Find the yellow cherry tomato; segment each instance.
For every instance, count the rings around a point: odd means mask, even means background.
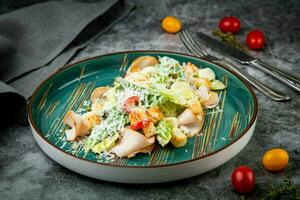
[[[278,171],[284,169],[287,165],[289,160],[289,156],[287,152],[283,149],[278,148],[276,149],[272,149],[266,152],[263,157],[262,161],[265,168],[270,171]]]
[[[162,28],[167,32],[172,33],[176,33],[180,31],[181,29],[181,25],[182,27],[180,20],[177,18],[172,16],[168,16],[164,18],[162,22]]]

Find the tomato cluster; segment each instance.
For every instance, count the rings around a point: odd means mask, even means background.
[[[265,43],[265,37],[262,31],[258,30],[253,30],[249,32],[247,36],[246,41],[247,44],[250,49],[257,50],[263,48],[263,47]],[[227,17],[225,17],[220,20],[219,25],[219,29],[223,32],[237,33],[240,30],[241,24],[240,20],[237,17],[231,16]]]
[[[255,183],[255,175],[254,171],[250,168],[246,166],[241,166],[236,168],[233,172],[231,176],[231,181],[233,186],[236,191],[242,194],[246,194],[251,192],[253,190]],[[276,148],[277,149],[272,149],[266,152],[263,157],[262,160],[263,166],[268,170],[273,172],[282,170],[288,165],[289,157],[288,153],[284,149]]]
[[[231,176],[231,181],[233,186],[236,191],[242,194],[250,193],[253,189],[255,184],[255,175],[254,171],[250,168],[246,166],[241,166],[236,168],[233,172]],[[279,171],[283,169],[287,166],[289,158],[288,154],[285,150],[281,149],[273,149],[266,152],[262,159],[263,166],[270,171]],[[241,28],[241,21],[237,17],[231,16],[222,18],[219,22],[219,28],[221,31],[226,33],[229,32],[233,34],[239,32]],[[265,37],[263,32],[259,30],[255,29],[247,33],[246,42],[250,49],[257,50],[263,48],[265,44]],[[170,16],[166,16],[162,21],[162,28],[167,32],[172,33],[176,33],[180,31],[182,27],[180,20],[178,18]],[[125,103],[124,107],[125,111],[130,112],[133,106],[138,103],[139,99],[135,96],[128,99]],[[131,125],[130,129],[136,130],[142,128],[150,122],[146,120],[142,120],[135,124]]]

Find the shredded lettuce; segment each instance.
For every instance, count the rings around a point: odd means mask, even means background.
[[[156,90],[156,88],[149,88],[142,86],[124,79],[117,79],[115,83],[116,85],[117,83],[117,90],[118,92],[122,91],[128,94],[134,94],[139,97],[145,107],[148,108],[154,105],[162,104],[166,99],[163,98],[165,97],[161,95],[159,91]]]
[[[163,147],[168,144],[170,140],[171,140],[173,127],[171,123],[165,119],[162,119],[158,124],[156,128],[157,132],[157,134],[156,138],[160,145]]]
[[[99,153],[110,150],[113,146],[115,146],[116,141],[120,138],[120,135],[118,134],[116,134],[112,136],[104,139],[100,142],[95,145],[92,149],[93,152],[95,153]]]
[[[91,134],[87,140],[85,144],[85,150],[88,151],[94,147],[97,143],[101,142],[105,139],[111,137],[112,137],[118,133],[125,125],[129,123],[129,118],[127,114],[122,111],[119,107],[114,107],[102,114],[108,116],[103,116],[103,119],[100,124],[95,126],[92,131]]]
[[[166,57],[160,57],[159,60],[160,64],[156,65],[157,70],[159,73],[157,74],[161,76],[159,77],[163,77],[166,80],[172,79],[176,79],[180,81],[182,81],[186,80],[186,78],[183,70],[183,66],[176,60],[165,56]]]

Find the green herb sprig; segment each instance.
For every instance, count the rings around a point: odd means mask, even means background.
[[[238,42],[236,38],[233,34],[229,32],[225,33],[221,31],[218,29],[217,29],[212,32],[215,36],[216,36],[220,38],[220,40],[232,46],[241,50],[242,51],[246,52],[247,50],[247,49],[242,43]]]
[[[261,200],[274,200],[279,199],[284,196],[288,196],[293,199],[298,200],[300,200],[300,195],[298,192],[297,194],[297,189],[295,185],[290,176],[286,176],[288,177],[285,177],[282,183],[278,184],[273,184],[268,190],[265,196],[262,197]]]

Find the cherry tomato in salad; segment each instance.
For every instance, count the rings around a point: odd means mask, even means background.
[[[151,121],[147,119],[146,119],[139,121],[136,123],[128,127],[131,129],[134,130],[138,130],[143,128],[147,126]]]
[[[231,177],[232,184],[235,190],[240,193],[244,194],[249,193],[252,191],[255,183],[255,175],[253,171],[253,170],[246,166],[240,166],[235,169],[232,174]]]
[[[263,48],[263,47],[265,43],[265,37],[262,31],[258,30],[253,30],[249,32],[247,36],[246,40],[248,47],[254,50],[257,50]]]
[[[180,20],[177,18],[172,16],[168,16],[164,18],[162,22],[162,28],[167,32],[172,33],[176,33],[180,31],[181,29],[181,25],[182,27]]]
[[[223,32],[228,32],[235,33],[239,31],[240,29],[240,21],[237,17],[231,16],[227,16],[229,17],[225,17],[220,20],[219,25],[219,29]]]
[[[128,113],[132,112],[132,108],[138,104],[139,102],[139,97],[137,96],[132,96],[127,99],[126,100],[123,107],[126,112]]]
[[[266,152],[263,157],[262,161],[265,168],[270,171],[279,171],[283,169],[287,166],[289,160],[289,156],[287,152],[283,149],[278,148],[276,149],[272,149]]]

